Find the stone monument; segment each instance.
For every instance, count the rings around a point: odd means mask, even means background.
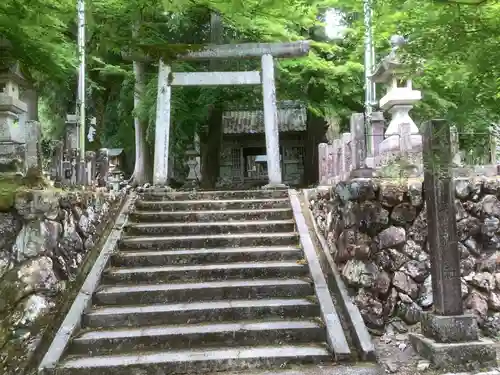
[[[358,178],[369,178],[373,177],[373,169],[367,166],[366,160],[367,156],[367,144],[366,139],[365,118],[363,113],[355,113],[351,115],[350,123],[351,133],[351,141],[350,145],[352,158],[350,176],[351,179]]]
[[[408,77],[409,69],[401,60],[399,50],[405,44],[405,40],[402,36],[394,35],[390,40],[392,48],[391,53],[382,60],[373,73],[372,78],[375,82],[387,85],[387,92],[379,101],[380,108],[391,115],[391,119],[384,135],[384,139],[378,146],[378,155],[375,159],[376,166],[386,165],[401,156],[401,148],[406,153],[406,157],[410,157],[410,163],[421,164],[421,156],[422,138],[416,125],[409,114],[415,103],[421,100],[421,91],[413,89],[412,80]]]
[[[444,120],[434,120],[424,124],[424,183],[428,230],[428,245],[430,255],[434,311],[422,313],[421,322],[422,334],[411,334],[410,339],[417,352],[430,360],[433,367],[449,371],[476,370],[490,366],[496,366],[496,350],[493,341],[479,338],[479,331],[475,316],[464,313],[461,288],[460,255],[458,245],[455,210],[455,198],[452,167],[453,168],[450,126]]]
[[[372,132],[368,134],[368,141],[371,145],[371,148],[366,147],[371,153],[366,157],[365,161],[367,166],[371,168],[375,168],[375,156],[379,154],[380,144],[384,139],[385,120],[384,117],[383,112],[377,111],[371,113],[370,120],[370,129],[368,129]]]
[[[24,125],[26,130],[25,149],[25,159],[26,167],[29,171],[30,168],[37,169],[41,169],[41,146],[40,142],[42,134],[41,133],[41,126],[39,122],[32,120],[28,120]]]
[[[74,150],[78,149],[79,144],[78,143],[78,129],[77,114],[67,114],[66,119],[65,126],[65,150]]]

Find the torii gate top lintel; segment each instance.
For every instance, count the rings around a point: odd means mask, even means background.
[[[208,46],[204,49],[200,51],[193,51],[178,56],[176,60],[183,61],[203,60],[224,59],[240,59],[259,58],[264,55],[271,55],[274,57],[297,57],[307,55],[310,49],[310,41],[300,41],[285,43],[252,43],[230,44]]]

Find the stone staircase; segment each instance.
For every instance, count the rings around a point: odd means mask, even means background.
[[[170,193],[159,190],[150,190],[140,194],[130,215],[122,237],[102,276],[100,285],[93,296],[93,306],[84,313],[81,328],[72,339],[53,373],[59,375],[99,375],[194,374],[221,371],[235,371],[259,368],[281,368],[290,365],[312,363],[332,363],[334,355],[327,345],[327,333],[314,287],[296,229],[287,190],[267,191],[182,192]]]

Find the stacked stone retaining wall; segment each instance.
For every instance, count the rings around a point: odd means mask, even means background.
[[[78,279],[88,268],[89,259],[93,253],[98,252],[99,242],[124,196],[124,192],[116,194],[103,191],[68,192],[55,189],[36,190],[20,189],[12,200],[11,204],[0,208],[0,374],[22,374],[33,361],[33,356],[40,344],[48,328],[58,328],[56,322],[64,307],[70,305],[71,291],[79,288]]]
[[[318,225],[326,239],[344,280],[367,325],[373,334],[381,334],[390,327],[401,326],[402,321],[410,325],[418,322],[422,311],[432,309],[433,303],[429,253],[427,241],[427,219],[422,180],[357,179],[328,188],[319,188],[311,195],[309,204]],[[465,309],[475,314],[485,333],[496,337],[500,330],[500,179],[463,179],[455,180],[455,205],[462,280],[462,296]]]

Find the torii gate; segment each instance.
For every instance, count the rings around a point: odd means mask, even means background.
[[[160,60],[159,67],[155,143],[154,170],[153,184],[159,186],[166,186],[168,182],[169,146],[171,102],[171,86],[205,86],[228,85],[255,85],[262,84],[263,92],[263,104],[269,187],[276,187],[283,186],[280,162],[279,145],[279,136],[274,69],[274,57],[290,58],[307,55],[310,49],[309,40],[289,43],[252,43],[220,45],[208,47],[202,51],[192,52],[178,56],[177,60],[184,61],[194,61],[220,59],[234,59],[261,58],[262,71],[214,72],[171,72],[171,68]]]

